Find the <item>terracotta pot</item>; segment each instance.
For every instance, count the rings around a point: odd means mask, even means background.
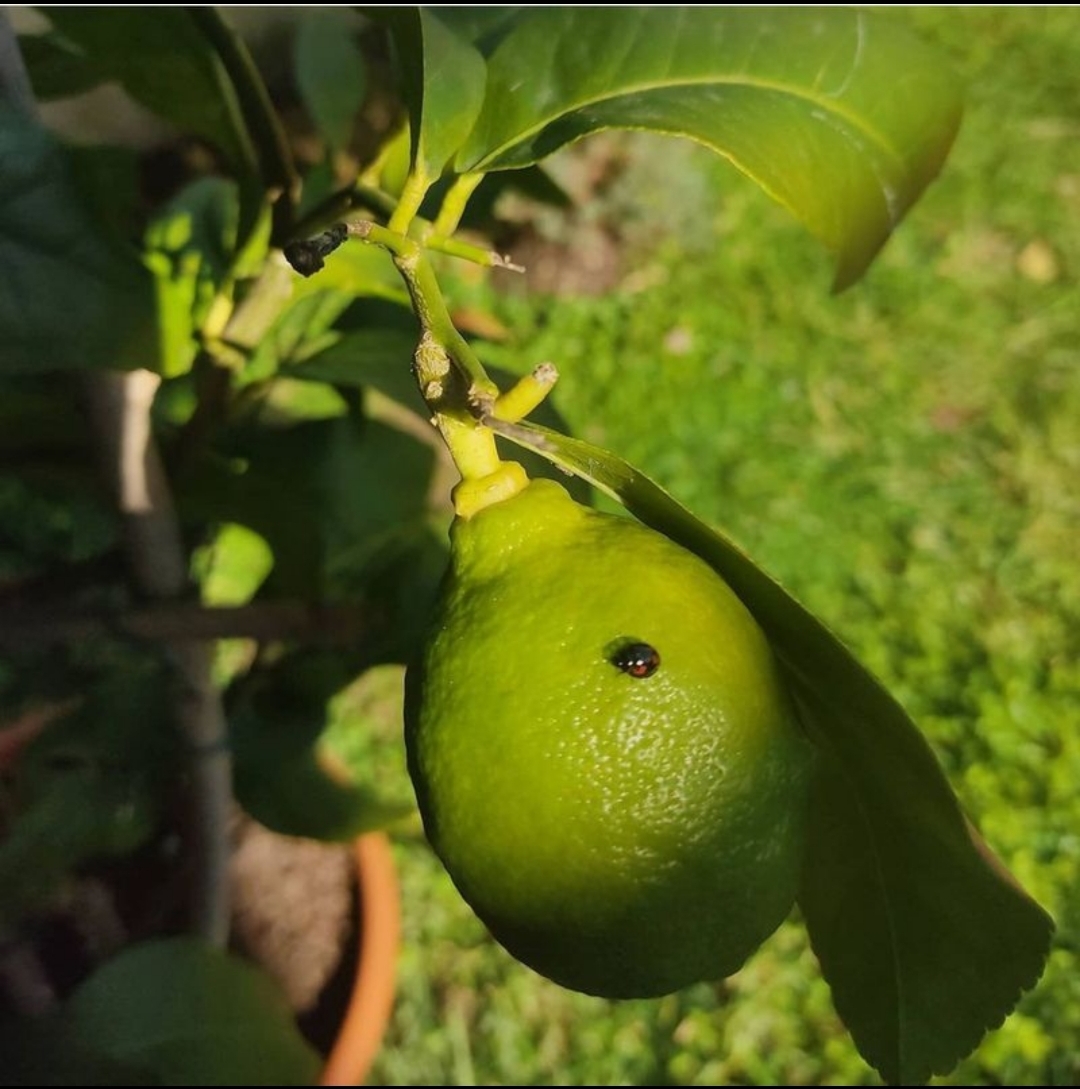
[[[397,955],[400,943],[400,898],[395,868],[388,836],[376,831],[360,837],[354,845],[358,882],[361,929],[355,978],[350,998],[340,1027],[320,1078],[320,1085],[362,1085],[381,1044],[391,1016],[395,993]]]

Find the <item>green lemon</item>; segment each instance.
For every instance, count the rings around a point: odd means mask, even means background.
[[[497,939],[520,960],[566,987],[608,997],[654,996],[734,972],[789,912],[796,892],[811,749],[795,717],[765,637],[733,591],[704,562],[661,535],[627,518],[595,512],[574,502],[560,485],[536,479],[518,494],[453,525],[452,559],[428,642],[407,677],[405,718],[409,765],[428,837],[460,891]]]

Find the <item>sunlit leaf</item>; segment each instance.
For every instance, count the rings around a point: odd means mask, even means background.
[[[204,604],[215,607],[241,606],[249,602],[272,569],[273,557],[270,547],[262,537],[246,527],[233,523],[224,523],[217,531],[211,544],[207,545],[200,558],[203,571],[200,579],[201,597]]]
[[[1050,918],[1016,883],[969,825],[928,744],[902,708],[827,629],[727,539],[699,521],[652,481],[606,450],[530,425],[497,425],[500,433],[588,480],[619,501],[635,516],[708,561],[742,599],[768,636],[806,725],[821,753],[821,768],[810,807],[809,840],[799,901],[838,1010],[865,1058],[890,1081],[908,1085],[950,1068],[975,1047],[986,1030],[998,1025],[1042,972],[1053,928]]]
[[[386,10],[379,14],[389,25],[395,40],[402,69],[403,97],[409,112],[413,162],[430,181],[438,178],[450,159],[462,144],[477,118],[484,98],[486,71],[483,57],[467,40],[455,34],[430,9],[410,7]]]
[[[458,36],[474,45],[484,56],[488,56],[509,31],[526,8],[519,6],[461,6],[447,5],[438,7],[438,14],[441,21]]]
[[[535,8],[519,19],[489,58],[485,103],[473,130],[453,162],[459,172],[522,168],[586,134],[608,128],[636,128],[687,136],[720,152],[796,215],[837,256],[836,286],[845,287],[863,272],[897,223],[940,169],[959,123],[960,103],[955,81],[941,56],[886,16],[836,8],[664,7],[563,7]]]
[[[239,206],[235,184],[219,177],[206,177],[197,180],[186,187],[156,214],[147,229],[144,241],[144,260],[155,276],[162,362],[160,368],[165,377],[173,377],[190,370],[199,346],[196,336],[216,296],[229,280],[239,231]]]

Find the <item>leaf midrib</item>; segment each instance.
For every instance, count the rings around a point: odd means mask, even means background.
[[[863,135],[904,173],[904,159],[894,146],[879,132],[863,122],[854,110],[837,108],[840,100],[831,96],[816,95],[781,81],[733,74],[721,77],[691,77],[644,81],[621,88],[617,93],[599,94],[584,98],[567,108],[551,114],[529,128],[523,130],[514,138],[506,141],[467,169],[471,171],[481,171],[509,149],[526,142],[552,124],[569,115],[595,105],[610,102],[633,95],[685,87],[738,86],[786,95],[812,106],[817,106]]]

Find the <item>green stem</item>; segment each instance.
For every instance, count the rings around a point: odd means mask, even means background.
[[[504,422],[517,422],[523,419],[539,406],[548,395],[558,379],[558,372],[553,363],[541,363],[531,374],[523,377],[510,389],[498,397],[492,409],[491,416]]]
[[[418,212],[430,185],[425,173],[417,167],[408,176],[397,206],[392,215],[388,225],[391,230],[404,235]]]
[[[350,237],[387,249],[406,284],[422,333],[414,355],[414,371],[420,391],[462,477],[452,496],[458,517],[466,518],[521,491],[529,482],[524,470],[517,462],[503,462],[498,455],[494,434],[485,422],[498,407],[514,416],[539,402],[554,381],[554,367],[541,368],[512,391],[508,400],[501,400],[498,386],[490,379],[478,357],[455,327],[422,242],[393,229],[363,219],[334,225],[320,236],[286,247],[286,259],[305,276],[321,269],[324,257]]]
[[[512,262],[509,258],[494,251],[470,244],[454,238],[444,238],[430,235],[425,242],[427,248],[489,268],[501,268],[519,272],[525,271],[523,267]]]
[[[479,173],[466,173],[458,177],[447,192],[433,226],[432,234],[435,239],[446,239],[455,232],[460,223],[468,202],[477,187],[486,175]]]
[[[397,203],[391,195],[375,186],[359,181],[332,194],[305,215],[296,225],[292,232],[292,241],[305,239],[323,230],[328,226],[341,220],[357,208],[364,208],[377,215],[389,218],[396,209]]]
[[[483,411],[499,396],[499,389],[487,374],[478,357],[453,324],[432,266],[419,243],[389,228],[365,221],[347,223],[349,235],[388,249],[405,282],[417,317],[423,329],[437,344],[442,345],[468,383],[468,396],[471,403]]]

